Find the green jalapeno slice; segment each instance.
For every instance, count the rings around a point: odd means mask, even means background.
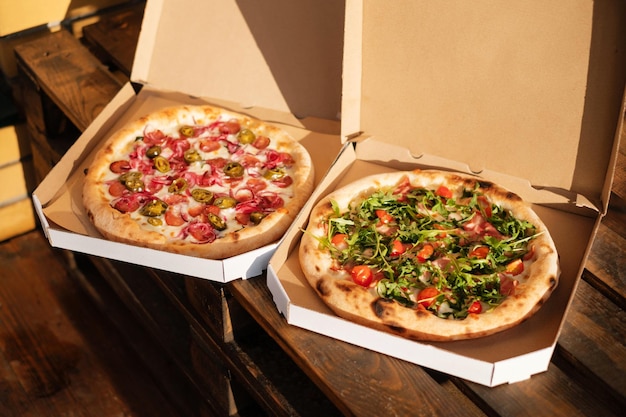
[[[168,191],[171,193],[180,193],[187,189],[188,185],[188,182],[183,178],[178,178],[174,180],[173,180],[172,184],[168,187]]]
[[[285,172],[283,169],[279,168],[273,168],[275,169],[270,169],[266,171],[263,175],[265,179],[272,181],[274,181],[282,178],[285,176]]]
[[[154,166],[159,172],[164,173],[170,171],[170,166],[169,161],[165,158],[159,155],[160,156],[156,156],[153,160]]]
[[[145,204],[141,209],[140,212],[143,215],[151,218],[158,217],[164,214],[168,206],[164,201],[158,199],[154,199]]]
[[[184,152],[184,160],[189,164],[203,160],[202,159],[202,157],[198,151],[194,149],[188,149],[188,150]]]
[[[262,221],[265,216],[265,214],[260,212],[252,212],[250,215],[250,220],[253,224],[257,225]]]
[[[162,219],[154,217],[148,217],[147,221],[150,225],[155,226],[161,226],[163,223]]]
[[[226,224],[224,220],[219,216],[215,214],[211,213],[209,213],[207,217],[210,224],[216,229],[220,231],[225,230],[226,228]]]
[[[145,185],[141,178],[142,178],[141,173],[133,171],[134,172],[127,172],[123,174],[119,177],[120,182],[122,182],[127,189],[132,192],[141,192],[145,190]]]
[[[214,204],[215,205],[221,209],[231,208],[236,206],[237,202],[234,198],[230,197],[217,197],[219,198],[215,199]]]
[[[224,166],[223,170],[225,174],[226,175],[230,177],[236,178],[241,177],[244,175],[244,169],[242,165],[237,162],[229,162]]]
[[[194,134],[194,128],[191,126],[182,126],[181,128],[180,126],[179,133],[183,136],[188,137],[192,137]]]
[[[213,192],[212,192],[208,190],[199,188],[196,188],[191,191],[191,195],[194,200],[200,203],[206,204],[210,204],[213,200],[214,196]]]
[[[256,138],[256,136],[251,130],[247,129],[242,129],[238,134],[237,136],[239,143],[244,144],[251,144]]]

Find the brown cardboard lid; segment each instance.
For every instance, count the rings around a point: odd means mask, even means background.
[[[349,0],[347,4],[342,119],[342,137],[352,137],[358,134],[405,146],[416,156],[430,154],[464,163],[474,171],[489,170],[529,180],[533,186],[567,190],[600,200],[611,164],[626,75],[626,16],[624,3],[587,0],[578,2],[521,0],[515,2],[402,0],[390,5],[386,2]]]
[[[342,46],[343,38],[344,6],[342,2],[309,0],[290,2],[273,0],[261,2],[242,1],[151,0],[147,4],[133,67],[131,80],[165,90],[181,92],[200,97],[216,98],[238,103],[243,107],[259,107],[282,111],[301,117],[313,117],[336,120],[340,111]]]

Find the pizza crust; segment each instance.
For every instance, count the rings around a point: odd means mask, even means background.
[[[414,340],[433,341],[449,341],[475,338],[490,335],[515,326],[533,315],[545,302],[558,284],[559,274],[558,255],[553,241],[546,227],[533,210],[515,194],[492,183],[467,175],[446,173],[441,171],[397,172],[366,177],[335,191],[318,202],[312,211],[307,229],[301,240],[299,251],[300,264],[305,277],[320,298],[339,316],[357,323]],[[512,211],[517,218],[527,220],[532,223],[543,233],[534,240],[534,259],[525,273],[527,278],[516,287],[514,295],[508,297],[492,311],[480,314],[469,314],[467,318],[460,320],[440,318],[426,310],[407,308],[398,303],[380,298],[374,289],[363,287],[353,282],[347,271],[333,269],[333,262],[328,252],[320,248],[317,237],[326,236],[323,221],[332,211],[330,201],[334,200],[342,213],[351,201],[369,195],[376,190],[397,185],[405,175],[409,178],[412,186],[429,188],[441,184],[447,185],[451,189],[461,184],[472,189],[477,182],[493,202]]]
[[[274,242],[282,236],[311,194],[314,181],[314,168],[310,156],[305,148],[285,131],[273,125],[233,112],[206,105],[208,106],[182,106],[165,109],[143,117],[129,124],[111,136],[96,154],[86,174],[83,189],[83,203],[89,218],[99,232],[107,239],[124,243],[180,254],[212,259],[221,259],[238,255]],[[110,165],[121,154],[128,153],[135,138],[143,136],[146,129],[156,129],[167,130],[177,126],[207,123],[220,117],[238,120],[242,127],[254,130],[256,134],[270,137],[272,141],[271,147],[277,151],[289,153],[294,161],[293,170],[290,174],[293,179],[293,194],[284,206],[269,214],[257,225],[246,227],[230,232],[210,243],[202,244],[171,238],[152,230],[142,227],[127,213],[123,213],[113,208],[106,191],[105,178]]]

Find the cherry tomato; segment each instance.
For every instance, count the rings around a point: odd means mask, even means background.
[[[485,259],[489,253],[489,248],[485,246],[479,246],[475,248],[468,254],[468,258]]]
[[[390,256],[395,257],[399,256],[405,252],[406,250],[406,246],[399,240],[396,240],[392,241],[391,246]]]
[[[482,305],[480,302],[480,301],[475,300],[468,308],[468,313],[478,314],[482,312]]]
[[[439,295],[439,291],[434,287],[427,287],[419,291],[417,297],[418,303],[424,307],[428,308],[434,304],[435,298]]]
[[[417,257],[418,261],[422,263],[429,259],[432,255],[434,251],[433,245],[429,244],[425,244],[422,248],[417,254]]]
[[[524,270],[524,265],[521,259],[516,259],[508,264],[505,269],[506,273],[507,273],[514,276],[517,275],[521,274]]]
[[[372,283],[373,279],[373,274],[372,270],[369,266],[365,265],[358,265],[352,268],[351,273],[352,278],[355,283],[364,287],[368,287]]]
[[[393,221],[393,216],[388,213],[387,211],[380,209],[381,210],[376,210],[375,213],[378,218],[381,225],[383,224],[387,224]]]
[[[446,199],[448,199],[452,198],[452,192],[450,189],[443,185],[440,185],[435,192],[436,195]]]
[[[346,241],[348,236],[347,235],[347,234],[338,233],[333,236],[330,243],[338,249],[342,250],[348,247],[348,245]]]

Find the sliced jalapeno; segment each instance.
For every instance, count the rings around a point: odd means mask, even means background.
[[[224,174],[230,177],[236,178],[241,177],[244,175],[244,169],[242,165],[237,162],[229,162],[223,167]]]
[[[188,150],[184,152],[184,160],[189,164],[202,160],[202,157],[197,150],[193,149],[188,149]]]
[[[263,174],[264,178],[270,180],[270,181],[274,181],[280,179],[285,176],[285,172],[283,169],[279,168],[273,168],[275,169],[270,169],[268,170]]]
[[[168,191],[171,193],[180,193],[187,189],[188,185],[188,182],[183,178],[178,178],[174,180],[173,180],[172,184],[168,187]]]
[[[161,226],[163,223],[162,219],[154,217],[148,217],[147,221],[150,225],[155,226]]]
[[[146,156],[151,159],[153,159],[161,154],[161,148],[159,145],[155,145],[150,147],[146,150]]]
[[[194,128],[191,126],[182,126],[181,128],[180,126],[179,132],[182,136],[189,137],[195,136],[194,135]]]
[[[250,215],[250,220],[253,224],[257,225],[262,221],[265,216],[265,214],[260,212],[252,212]]]
[[[191,191],[192,198],[196,201],[200,203],[206,204],[210,204],[213,200],[214,196],[213,192],[209,191],[209,190],[198,188],[196,188]]]
[[[233,206],[234,208],[237,203],[237,202],[234,198],[230,197],[219,197],[212,203],[221,209],[232,208]]]
[[[142,177],[141,173],[133,171],[134,172],[127,172],[123,174],[119,177],[120,182],[129,190],[133,192],[141,192],[145,190],[145,185],[141,178]]]
[[[141,209],[140,212],[142,215],[153,218],[158,217],[165,213],[168,206],[164,201],[158,199],[154,199],[145,204]]]
[[[239,143],[244,144],[249,144],[253,142],[256,138],[256,136],[251,130],[247,129],[242,129],[237,135]]]
[[[226,224],[224,220],[219,216],[215,214],[211,213],[209,213],[207,217],[210,224],[216,229],[221,231],[226,229]]]
[[[159,172],[164,173],[170,171],[170,165],[168,160],[162,156],[158,155],[160,156],[156,156],[153,160],[154,166]]]

